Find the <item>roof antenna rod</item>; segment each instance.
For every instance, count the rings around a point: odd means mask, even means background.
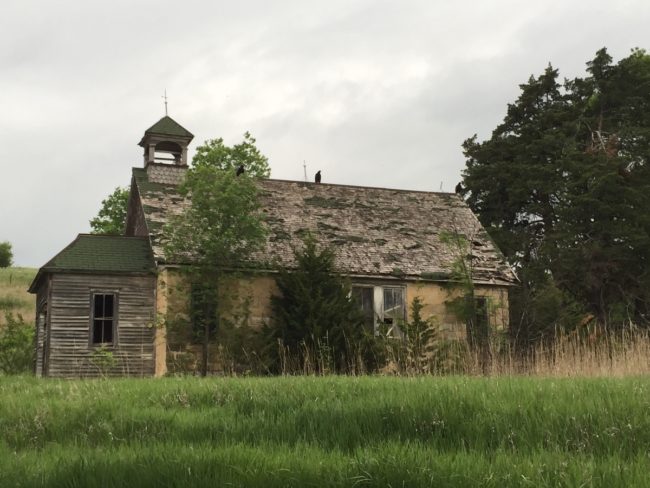
[[[440,192],[444,191],[443,190],[443,181],[441,181],[440,184]]]
[[[165,111],[165,116],[169,115],[168,114],[168,101],[166,92],[166,88],[165,87],[164,96],[161,97],[164,99]]]
[[[307,171],[306,162],[307,161],[303,160],[304,178],[306,184],[307,182]]]

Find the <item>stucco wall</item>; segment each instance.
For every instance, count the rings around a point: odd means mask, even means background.
[[[156,302],[159,327],[156,332],[155,350],[156,354],[156,376],[164,375],[167,371],[177,369],[181,363],[187,362],[189,370],[195,369],[202,354],[200,340],[193,336],[189,306],[191,293],[190,279],[183,271],[176,267],[161,268],[158,277]],[[257,329],[270,322],[271,297],[277,290],[275,279],[267,274],[248,277],[237,275],[223,278],[220,284],[218,301],[221,313],[221,328],[228,322],[236,327],[249,326]],[[215,358],[219,355],[214,350],[211,356]]]
[[[220,292],[220,302],[227,311],[223,318],[230,320],[234,323],[258,328],[265,324],[271,324],[271,296],[278,293],[274,275],[258,275],[245,277],[241,276],[226,282]],[[425,318],[433,318],[433,322],[438,326],[441,338],[463,340],[466,336],[465,324],[456,317],[445,304],[459,295],[459,291],[434,282],[401,282],[397,280],[351,280],[351,284],[382,286],[400,286],[405,288],[407,315],[408,321],[410,312],[410,306],[415,297],[420,297],[424,305],[422,313]],[[186,283],[187,279],[178,269],[167,269],[160,272],[157,293],[158,314],[171,320],[189,321],[188,304],[189,288]],[[508,293],[506,287],[477,286],[475,296],[488,298],[490,332],[504,331],[508,325]],[[159,329],[156,338],[156,374],[163,374],[166,338],[163,330]]]
[[[448,308],[445,303],[459,296],[460,292],[437,283],[427,282],[411,282],[406,285],[407,308],[408,306],[407,317],[410,312],[410,305],[415,297],[420,297],[424,305],[422,312],[424,318],[432,318],[439,328],[442,337],[446,339],[464,339],[466,335],[465,324],[456,317]],[[497,287],[477,286],[475,290],[475,296],[488,298],[489,323],[491,332],[501,331],[506,329],[508,325],[508,298],[507,287]]]

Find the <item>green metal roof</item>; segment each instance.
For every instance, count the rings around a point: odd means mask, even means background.
[[[172,136],[193,138],[193,135],[170,117],[166,115],[144,132],[146,134],[151,133],[161,135],[167,135]]]
[[[76,239],[41,268],[30,286],[29,291],[35,292],[37,284],[44,273],[53,272],[74,272],[100,274],[104,273],[111,274],[152,273],[156,270],[148,238],[102,235],[79,234]]]

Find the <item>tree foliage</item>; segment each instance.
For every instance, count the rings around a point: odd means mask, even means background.
[[[519,274],[522,284],[512,300],[516,305],[511,323],[519,337],[527,341],[543,335],[543,330],[574,325],[580,309],[592,314],[604,325],[615,326],[630,321],[646,325],[650,319],[650,85],[650,55],[638,48],[615,65],[604,47],[587,65],[587,76],[559,82],[559,71],[549,65],[543,73],[521,85],[520,97],[508,107],[506,117],[487,141],[479,142],[475,136],[463,144],[467,162],[463,181],[468,202]],[[544,328],[532,317],[541,315],[535,303],[546,304],[550,301],[558,305],[554,314],[544,314],[547,324]]]
[[[253,145],[254,139],[246,134],[243,143],[232,147],[225,147],[221,139],[212,140],[197,150],[192,166],[187,171],[184,181],[179,188],[180,193],[191,200],[191,205],[179,215],[172,217],[164,229],[166,258],[172,262],[186,264],[187,279],[192,286],[192,315],[195,326],[202,332],[203,350],[203,360],[202,373],[207,375],[209,347],[219,329],[219,320],[224,311],[218,299],[222,294],[220,288],[226,275],[249,265],[251,256],[265,241],[266,229],[261,216],[256,187],[253,176],[270,174],[266,160]],[[233,169],[240,165],[257,170],[247,172],[238,177]]]
[[[286,353],[295,358],[304,358],[305,352],[318,354],[327,351],[329,365],[336,371],[347,371],[350,365],[363,346],[364,338],[363,316],[360,309],[350,296],[350,285],[335,271],[335,256],[332,250],[328,248],[319,249],[314,238],[310,235],[305,239],[303,249],[295,251],[296,270],[281,269],[276,280],[279,294],[272,297],[272,310],[273,322],[269,332],[271,343],[279,343]]]
[[[402,359],[400,365],[408,374],[422,374],[429,373],[433,371],[437,353],[437,347],[439,341],[436,324],[432,317],[425,319],[422,314],[425,305],[420,297],[416,296],[411,303],[410,308],[410,320],[404,322],[401,327],[404,336],[403,339],[399,344],[403,350]]]
[[[241,143],[230,146],[226,146],[222,138],[208,140],[201,146],[197,147],[196,152],[193,158],[194,167],[209,166],[219,170],[234,172],[242,164],[247,174],[254,177],[267,178],[270,176],[270,169],[268,164],[268,160],[259,150],[256,146],[256,139],[252,137],[250,133],[246,132]]]
[[[0,329],[0,373],[5,374],[15,374],[26,373],[32,371],[34,363],[34,336],[35,330],[33,324],[26,323],[21,315],[14,316],[12,313],[5,313],[6,325]]]
[[[180,193],[191,198],[191,206],[180,215],[172,218],[166,229],[166,254],[176,262],[186,262],[203,273],[221,269],[225,267],[234,268],[242,265],[254,250],[258,248],[267,233],[261,219],[257,197],[257,189],[253,179],[243,176],[237,177],[234,172],[222,170],[210,164],[199,164],[189,169],[184,182],[179,189]]]
[[[96,217],[90,220],[91,233],[96,234],[104,234],[119,235],[124,233],[126,224],[126,219],[129,194],[129,189],[117,187],[112,194],[102,201],[100,209]]]
[[[12,246],[10,242],[6,241],[4,242],[0,242],[0,268],[5,268],[11,266],[13,262],[13,257]]]

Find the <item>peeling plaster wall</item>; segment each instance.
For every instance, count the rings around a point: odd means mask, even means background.
[[[156,363],[156,376],[162,376],[169,370],[174,371],[174,364],[184,355],[194,356],[189,360],[197,365],[201,356],[201,345],[192,340],[191,321],[189,312],[191,289],[187,276],[177,267],[161,268],[158,276],[156,301],[158,324],[155,339]],[[271,296],[278,292],[274,277],[267,275],[258,275],[249,277],[239,276],[227,281],[220,289],[219,302],[226,311],[222,313],[221,320],[228,320],[235,324],[246,325],[258,329],[270,322],[271,308]],[[220,365],[211,362],[211,370],[216,371],[220,370]],[[211,353],[213,358],[218,355]]]
[[[255,276],[239,276],[229,283],[219,300],[228,304],[229,313],[224,314],[224,318],[256,328],[271,323],[271,296],[278,293],[275,277],[271,275],[260,274]],[[380,286],[403,286],[406,290],[407,321],[410,319],[410,305],[415,297],[420,297],[424,303],[423,318],[431,318],[439,328],[441,338],[451,340],[464,340],[466,336],[466,328],[464,323],[448,310],[446,302],[460,295],[459,291],[447,288],[442,283],[426,282],[407,282],[396,280],[350,280],[354,284],[360,284]],[[159,276],[157,304],[159,313],[173,320],[189,320],[188,309],[189,289],[180,271],[172,268],[164,270]],[[490,329],[492,333],[506,330],[508,326],[508,291],[506,287],[477,286],[475,293],[477,297],[487,297],[489,305],[489,317]],[[156,339],[156,374],[163,370],[162,365],[166,343],[165,329],[159,329]]]
[[[466,339],[466,328],[465,323],[461,321],[447,309],[445,303],[459,296],[460,292],[456,290],[452,290],[440,284],[423,282],[412,282],[407,284],[406,298],[407,302],[407,320],[410,320],[410,305],[415,297],[420,297],[424,305],[422,312],[423,318],[433,318],[434,323],[438,325],[442,338],[462,340]],[[506,330],[508,326],[508,292],[506,287],[493,287],[477,286],[475,292],[476,297],[488,297],[489,321],[491,332],[502,331]]]

